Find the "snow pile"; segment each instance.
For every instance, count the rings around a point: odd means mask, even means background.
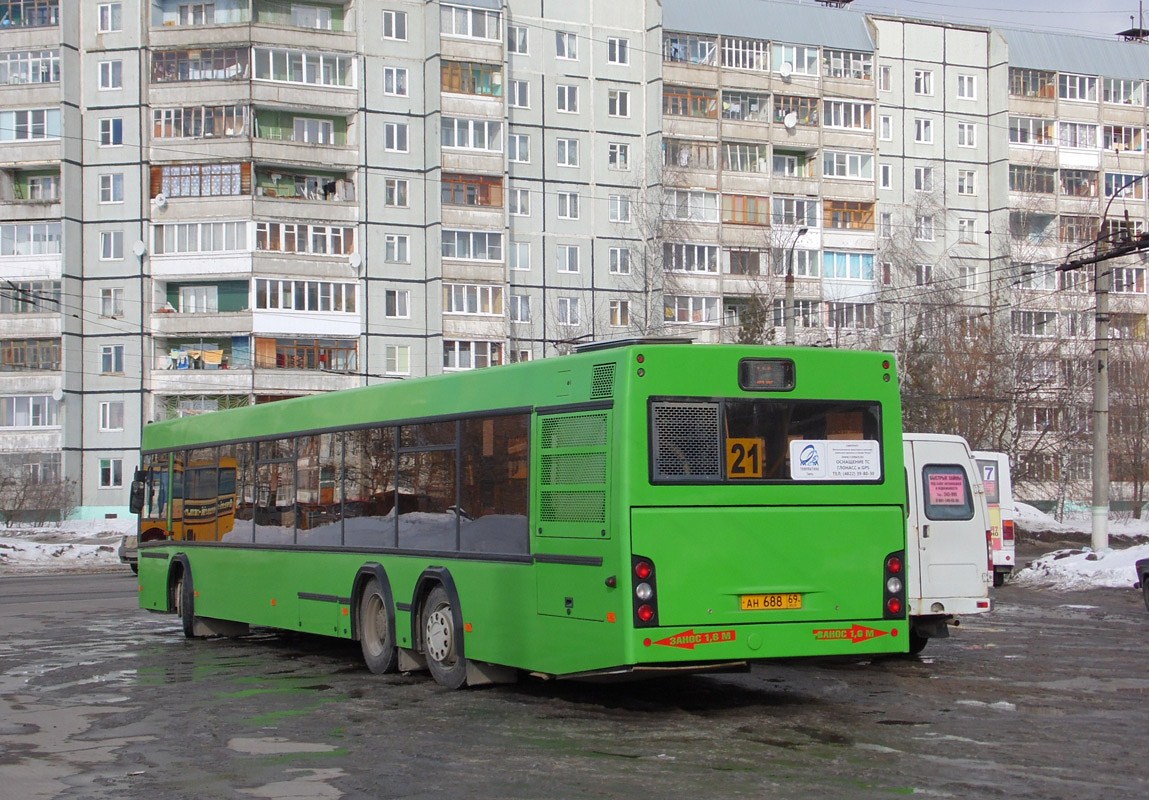
[[[1064,590],[1078,590],[1094,588],[1130,588],[1136,580],[1134,565],[1137,560],[1149,557],[1149,544],[1142,544],[1121,549],[1108,548],[1097,552],[1089,548],[1059,550],[1045,555],[1032,562],[1025,568],[1015,572],[1010,582],[1027,585],[1042,585]]]
[[[123,568],[118,559],[117,549],[121,535],[135,531],[135,518],[123,519],[70,521],[42,527],[18,526],[0,529],[0,574],[77,571],[107,568]]]

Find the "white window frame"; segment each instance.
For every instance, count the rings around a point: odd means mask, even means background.
[[[607,57],[608,63],[618,65],[630,65],[630,52],[629,39],[618,37],[607,37]]]
[[[526,188],[513,187],[508,190],[507,197],[507,211],[509,215],[514,216],[529,217],[531,212],[530,203],[530,190]]]
[[[610,222],[621,224],[630,224],[632,220],[630,197],[626,195],[612,194],[608,196],[608,218]]]
[[[578,85],[562,84],[556,85],[556,108],[557,112],[562,113],[577,114],[579,109],[579,89]]]
[[[122,488],[123,484],[123,458],[101,458],[99,461],[99,488],[104,489],[115,489]]]
[[[627,275],[631,274],[631,253],[630,248],[619,246],[612,246],[608,248],[608,273],[616,275]]]
[[[410,291],[401,289],[386,289],[384,292],[384,314],[385,318],[394,319],[410,319]]]
[[[630,171],[630,145],[626,143],[616,142],[610,142],[608,145],[608,169],[616,171]]]
[[[102,345],[100,348],[100,374],[109,375],[117,375],[124,374],[125,368],[125,357],[126,349],[124,344],[115,344],[113,345]]]
[[[508,107],[526,109],[530,109],[530,85],[527,80],[509,80],[507,97]]]
[[[931,96],[934,94],[933,85],[934,74],[932,70],[924,70],[918,69],[914,71],[914,94],[921,96]]]
[[[581,306],[579,297],[569,296],[561,296],[557,298],[557,322],[559,326],[566,327],[575,327],[581,324]]]
[[[117,117],[107,117],[99,120],[100,136],[99,147],[118,147],[123,146],[123,118]]]
[[[100,231],[100,250],[99,261],[119,261],[123,259],[123,231]]]
[[[561,244],[556,246],[556,265],[558,273],[575,274],[580,272],[580,262],[581,258],[579,245]]]
[[[629,327],[630,323],[629,306],[629,300],[616,299],[609,301],[609,310],[608,323],[610,327],[621,328]]]
[[[122,2],[107,2],[98,4],[97,9],[97,33],[106,33],[122,31],[123,27]]]
[[[100,316],[109,318],[122,317],[124,314],[124,289],[121,287],[109,287],[100,289]]]
[[[525,26],[507,25],[507,52],[513,54],[529,54],[529,41],[528,28]]]
[[[405,234],[385,234],[384,238],[385,244],[385,254],[384,261],[388,263],[410,263],[410,237]]]
[[[124,421],[125,403],[121,400],[114,401],[101,401],[99,405],[98,418],[98,430],[102,432],[119,431],[124,430]]]
[[[383,10],[381,14],[382,26],[382,38],[386,40],[407,41],[407,13],[402,11],[390,10]]]
[[[409,179],[385,178],[385,190],[384,205],[388,207],[409,208],[409,200],[410,196],[409,189]]]
[[[931,118],[917,117],[914,121],[914,142],[924,144],[933,144],[933,121]]]
[[[508,269],[512,271],[530,271],[531,267],[531,251],[529,242],[512,241],[509,245],[507,254],[508,262]]]
[[[579,139],[561,137],[556,139],[556,165],[566,167],[578,167],[580,163]]]
[[[556,58],[561,60],[578,61],[578,38],[577,33],[555,30],[556,48]]]
[[[384,125],[384,151],[388,152],[409,153],[409,127],[407,123],[387,122]]]
[[[99,196],[99,204],[120,204],[124,202],[124,175],[121,173],[105,173],[98,176]]]
[[[410,346],[406,345],[385,345],[385,359],[384,370],[385,374],[394,375],[410,375]]]
[[[530,135],[525,133],[508,133],[507,142],[508,161],[511,163],[520,163],[529,164],[531,160],[530,149]]]
[[[629,108],[630,92],[627,90],[620,90],[612,89],[608,91],[608,116],[618,118],[630,118]]]
[[[557,218],[565,220],[576,220],[580,219],[580,194],[576,191],[559,191],[557,194]]]
[[[892,189],[892,164],[884,164],[879,164],[879,189]]]
[[[509,317],[509,321],[513,323],[529,323],[531,320],[530,305],[530,295],[524,294],[517,294],[511,293],[509,297],[508,311]]]
[[[98,90],[103,91],[118,90],[123,88],[123,60],[116,59],[100,61],[98,67]]]
[[[977,100],[977,76],[968,74],[957,74],[957,98],[967,100]]]
[[[408,69],[401,67],[384,67],[384,83],[383,94],[387,96],[391,96],[408,97]]]
[[[961,147],[972,148],[976,147],[976,124],[971,122],[957,122],[957,146]]]
[[[957,180],[956,191],[958,195],[969,196],[976,196],[977,192],[977,174],[975,170],[959,169],[957,172]]]

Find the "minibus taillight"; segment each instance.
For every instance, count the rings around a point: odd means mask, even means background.
[[[885,559],[883,575],[884,579],[883,590],[883,619],[903,619],[905,615],[905,570],[904,551],[898,551],[888,555]]]
[[[1003,536],[1003,542],[1008,543],[1014,543],[1015,537],[1014,520],[1003,520],[1002,524]]]
[[[987,529],[986,532],[987,560],[987,568],[990,573],[994,572],[993,553],[993,533],[992,529]]]
[[[655,568],[651,560],[635,554],[632,558],[633,611],[634,623],[637,627],[654,627],[658,625],[656,579]]]

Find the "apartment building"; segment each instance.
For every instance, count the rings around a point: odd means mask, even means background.
[[[519,0],[219,0],[215,2],[11,0],[0,7],[0,269],[0,471],[38,481],[75,480],[79,516],[123,515],[141,427],[152,420],[377,382],[555,355],[585,340],[663,333],[710,341],[785,341],[789,316],[798,344],[892,348],[901,337],[939,334],[938,309],[967,309],[1033,345],[1033,377],[1059,378],[1019,412],[1019,427],[1036,436],[1060,420],[1092,335],[1089,276],[1042,268],[1092,240],[1108,199],[1107,231],[1144,229],[1145,89],[1149,51],[1139,45],[950,24],[769,0],[536,3]],[[1114,327],[1132,337],[1145,335],[1144,268],[1124,265],[1114,288]],[[1081,468],[1050,457],[1047,473]]]

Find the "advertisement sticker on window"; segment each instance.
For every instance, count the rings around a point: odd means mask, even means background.
[[[876,480],[881,479],[881,462],[879,442],[871,440],[792,440],[789,445],[791,478],[795,480],[827,480],[831,481]]]

